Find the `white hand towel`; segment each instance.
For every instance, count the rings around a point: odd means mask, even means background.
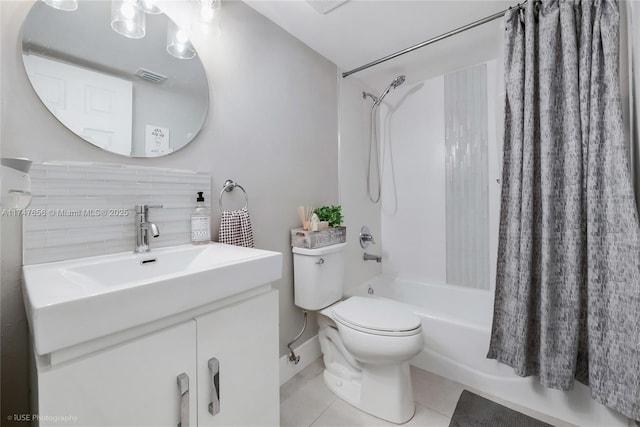
[[[248,210],[245,208],[240,209],[242,210],[223,211],[220,225],[219,242],[239,246],[250,247],[254,247],[254,242],[251,222]]]

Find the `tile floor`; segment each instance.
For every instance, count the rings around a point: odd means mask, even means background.
[[[281,406],[281,427],[366,426],[394,426],[397,424],[390,423],[365,413],[351,406],[336,396],[325,386],[322,374],[324,366],[321,358],[315,361],[280,388]],[[411,373],[416,404],[416,415],[405,426],[438,427],[447,427],[461,393],[465,388],[499,403],[558,427],[571,427],[572,425],[545,415],[509,403],[502,400],[471,389],[460,384],[411,366]]]

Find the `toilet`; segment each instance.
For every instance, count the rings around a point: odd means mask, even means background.
[[[408,362],[422,350],[424,342],[420,318],[399,304],[387,300],[355,296],[343,300],[343,276],[344,270],[343,253],[347,243],[343,243],[315,249],[293,247],[295,305],[305,310],[318,312],[319,338],[325,366],[324,379],[330,390],[353,406],[382,419],[396,423],[405,423],[413,417],[415,409]]]

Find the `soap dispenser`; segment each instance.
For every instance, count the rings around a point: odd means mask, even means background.
[[[203,192],[197,192],[196,206],[191,215],[191,240],[193,244],[205,244],[211,242],[210,231],[210,214],[209,209],[205,206]]]

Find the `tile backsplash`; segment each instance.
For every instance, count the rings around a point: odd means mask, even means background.
[[[113,164],[65,162],[33,164],[30,172],[33,198],[30,206],[24,213],[23,261],[24,265],[121,252],[132,251],[135,245],[135,204],[163,205],[163,208],[149,210],[149,220],[157,224],[160,230],[160,236],[150,240],[151,249],[190,243],[190,215],[195,205],[196,192],[204,191],[207,205],[211,206],[211,179],[209,175],[189,171]]]

